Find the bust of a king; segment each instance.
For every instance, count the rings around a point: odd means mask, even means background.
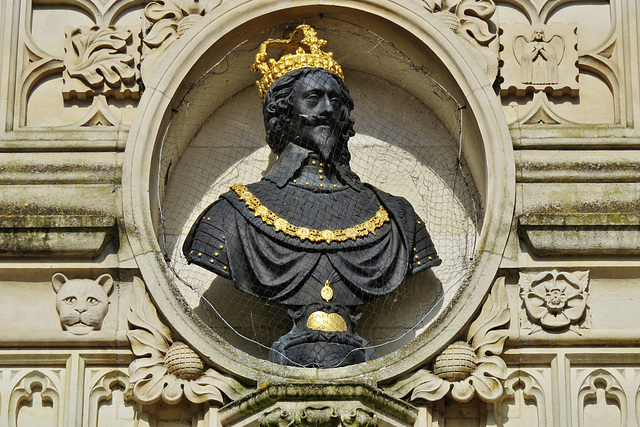
[[[318,38],[315,30],[306,24],[296,27],[289,39],[268,40],[261,45],[252,69],[264,75],[257,83],[262,101],[268,145],[277,156],[275,163],[259,182],[244,185],[236,184],[205,210],[193,225],[184,243],[183,251],[188,261],[233,281],[236,288],[262,299],[286,305],[293,318],[293,328],[272,345],[271,360],[284,365],[327,368],[350,365],[370,360],[374,356],[366,341],[355,332],[359,305],[395,290],[407,278],[441,263],[425,225],[409,202],[362,182],[350,167],[349,138],[355,135],[351,113],[354,103],[344,82],[342,69],[331,54],[322,50],[327,41]],[[279,59],[268,58],[268,50],[281,51]]]

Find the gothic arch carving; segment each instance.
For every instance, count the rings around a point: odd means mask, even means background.
[[[83,413],[85,417],[84,426],[94,427],[98,425],[98,418],[101,405],[114,399],[114,391],[120,390],[119,396],[123,398],[124,390],[129,386],[129,376],[123,369],[116,369],[105,372],[92,382],[88,391],[85,409]],[[116,404],[124,404],[124,400],[120,402],[113,402]]]
[[[547,397],[539,379],[532,373],[518,369],[509,374],[504,383],[505,394],[501,400],[494,405],[496,416],[507,415],[503,413],[503,408],[506,402],[510,400],[516,403],[517,395],[520,394],[523,402],[530,401],[535,408],[537,415],[537,422],[540,427],[547,427]],[[498,421],[498,425],[502,425],[502,421]]]
[[[587,411],[587,405],[593,406],[593,411],[601,417],[600,420],[605,422],[612,427],[616,425],[623,426],[627,425],[627,414],[628,412],[626,395],[619,380],[613,373],[603,369],[596,369],[588,374],[579,387],[577,403],[578,407],[578,426],[581,427],[585,426],[585,417],[588,416]]]
[[[37,416],[37,412],[42,410],[52,413],[48,416],[60,424],[60,394],[59,387],[51,375],[39,370],[19,374],[20,376],[12,390],[9,400],[9,427],[16,427],[18,424],[18,418],[23,410],[32,412]]]

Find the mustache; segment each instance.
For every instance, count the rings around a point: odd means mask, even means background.
[[[330,118],[321,116],[313,115],[299,114],[298,116],[303,119],[306,124],[313,126],[322,126],[320,125],[334,126],[338,124],[336,121]]]

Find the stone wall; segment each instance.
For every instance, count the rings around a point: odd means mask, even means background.
[[[636,0],[604,1],[454,0],[354,1],[200,0],[133,1],[129,0],[19,0],[0,3],[0,322],[0,426],[272,426],[289,425],[470,426],[623,426],[640,424],[640,312],[634,305],[640,298],[640,129],[640,11]],[[437,127],[438,140],[459,142],[483,210],[473,263],[438,312],[405,341],[369,363],[328,370],[281,367],[224,335],[224,325],[216,329],[196,307],[200,297],[176,279],[168,262],[160,215],[188,189],[177,184],[182,157],[196,159],[204,135],[216,135],[238,124],[223,126],[229,98],[237,101],[233,109],[262,120],[248,88],[256,78],[248,70],[254,51],[236,50],[243,43],[303,22],[334,31],[349,31],[353,36],[331,41],[354,81],[354,97],[365,103],[374,80],[390,104],[400,89],[420,108],[398,103],[396,121]],[[388,42],[405,55],[370,62],[359,55],[366,31]],[[268,149],[246,145],[246,154],[220,167],[220,171],[264,170]],[[442,94],[398,69],[405,57],[460,103],[459,107],[442,107]],[[227,182],[204,182],[191,209],[200,212]],[[379,146],[380,156],[400,156],[412,150]],[[434,169],[418,156],[410,160],[429,172]],[[452,117],[462,117],[461,140]],[[227,66],[226,76],[210,72]],[[171,237],[180,242],[186,230]]]

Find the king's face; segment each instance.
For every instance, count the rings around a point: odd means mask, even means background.
[[[331,161],[331,156],[339,141],[341,130],[338,125],[344,102],[342,98],[342,91],[340,85],[330,74],[323,72],[306,74],[294,84],[293,105],[293,121],[294,143],[314,151],[326,160]]]

